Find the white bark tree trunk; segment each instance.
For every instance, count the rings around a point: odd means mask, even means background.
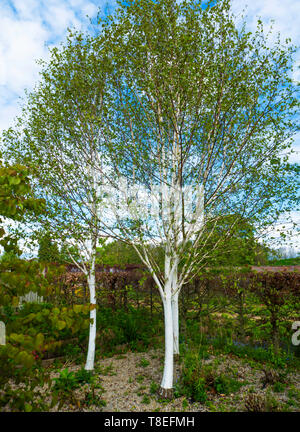
[[[171,290],[169,287],[168,292],[163,299],[164,314],[165,332],[165,356],[163,376],[162,380],[161,385],[160,393],[162,397],[167,398],[171,398],[173,391],[173,329],[172,309],[171,298]]]
[[[85,368],[87,370],[93,370],[94,368],[95,355],[96,333],[96,298],[95,281],[96,283],[95,276],[95,257],[93,257],[92,263],[88,277],[88,283],[90,295],[90,304],[91,308],[90,313],[90,321],[91,319],[89,330],[89,339],[88,350]]]
[[[179,292],[177,292],[172,298],[172,309],[173,329],[173,343],[174,355],[178,355],[180,354],[179,345],[179,308],[178,304]]]
[[[171,398],[173,395],[174,353],[179,354],[178,321],[178,260],[176,256],[171,257],[171,254],[169,248],[167,248],[165,259],[165,283],[164,292],[162,296],[164,311],[165,335],[165,359],[163,377],[160,390],[161,395],[166,398]]]

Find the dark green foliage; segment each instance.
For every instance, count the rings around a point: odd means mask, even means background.
[[[60,256],[57,244],[51,239],[51,237],[50,233],[46,233],[40,238],[39,243],[38,257],[39,261],[46,263],[53,263],[60,262]]]
[[[127,344],[133,350],[145,349],[149,344],[151,339],[157,332],[157,321],[151,326],[149,326],[149,312],[144,309],[142,310],[137,310],[133,308],[129,308],[128,312],[121,310],[114,312],[108,308],[102,308],[97,313],[97,321],[100,327],[99,329],[102,341],[101,344],[107,350],[113,350],[116,345]]]
[[[214,366],[205,364],[202,360],[201,352],[192,350],[186,353],[183,360],[184,364],[180,380],[176,386],[175,395],[178,396],[184,395],[190,398],[194,401],[205,403],[208,399],[209,393],[226,394],[234,393],[239,390],[243,383],[228,375],[217,372]]]
[[[93,383],[93,372],[85,370],[86,369],[82,368],[76,372],[75,376],[78,383],[82,384],[86,383],[91,384]]]
[[[217,393],[221,394],[225,394],[227,395],[231,393],[237,392],[243,384],[237,380],[233,378],[223,374],[221,374],[215,378],[214,383],[214,387]]]
[[[97,248],[97,263],[110,266],[114,266],[116,265],[120,267],[124,266],[127,264],[142,264],[142,263],[137,253],[132,246],[126,244],[119,241],[113,241],[113,242],[105,244],[101,247]]]
[[[273,391],[277,393],[283,392],[285,390],[286,386],[286,385],[280,382],[275,382],[277,383],[274,383],[273,387]]]
[[[70,371],[67,369],[62,370],[58,378],[54,378],[54,389],[58,391],[67,392],[75,389],[86,383],[91,384],[94,382],[93,373],[82,368],[75,373]]]

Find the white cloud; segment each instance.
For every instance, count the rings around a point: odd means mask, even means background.
[[[19,111],[18,101],[24,94],[25,88],[31,89],[38,78],[39,67],[35,61],[41,58],[46,59],[48,55],[48,47],[58,43],[63,40],[67,32],[67,27],[83,28],[89,25],[89,21],[86,16],[95,17],[103,1],[91,0],[1,0],[0,5],[0,131],[12,125],[14,118]]]
[[[276,32],[280,32],[283,38],[292,38],[292,41],[297,44],[300,40],[300,28],[299,24],[300,8],[300,2],[297,0],[250,0],[232,0],[232,10],[236,13],[241,13],[244,9],[247,16],[247,25],[251,31],[255,30],[257,19],[260,18],[263,22],[267,30],[270,26],[271,20],[275,20],[273,28]]]
[[[293,152],[289,158],[289,162],[292,163],[296,163],[300,164],[300,132],[299,132],[295,135],[294,139],[294,143],[292,147],[293,151]]]
[[[291,39],[292,44],[300,47],[300,27],[299,23],[300,15],[300,0],[232,0],[232,9],[234,13],[241,17],[243,11],[245,16],[245,20],[250,31],[256,31],[257,21],[259,18],[263,22],[265,31],[267,33],[273,24],[273,36],[270,40],[270,43],[275,40],[277,32],[280,32],[282,42],[287,38]],[[289,159],[291,163],[300,163],[300,134],[296,134],[293,148],[295,152]],[[294,71],[292,75],[293,80],[300,82],[300,51],[299,49],[295,56],[295,60]],[[272,25],[272,19],[274,22]]]
[[[42,42],[47,38],[48,33],[43,27],[41,22],[27,21],[15,21],[8,17],[1,19],[0,50],[0,86],[3,86],[14,92],[21,94],[25,87],[32,85],[33,80],[37,77],[38,68],[34,60],[41,57],[45,57],[46,51]]]

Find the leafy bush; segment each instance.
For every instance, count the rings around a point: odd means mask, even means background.
[[[66,392],[73,390],[77,388],[86,383],[91,384],[95,381],[91,371],[87,371],[83,368],[76,372],[77,373],[71,372],[67,369],[60,370],[60,374],[58,378],[54,378],[55,386],[54,384],[54,389],[59,391]]]
[[[208,399],[209,393],[228,394],[238,391],[243,384],[235,379],[222,373],[218,373],[216,369],[212,365],[203,363],[201,353],[201,349],[197,351],[187,352],[185,355],[181,378],[179,382],[175,386],[175,396],[179,396],[183,395],[194,401],[205,403]]]
[[[54,383],[54,389],[59,391],[66,392],[67,392],[79,387],[79,384],[77,380],[74,372],[71,372],[67,369],[65,369],[60,372],[59,378],[54,378],[55,385]]]

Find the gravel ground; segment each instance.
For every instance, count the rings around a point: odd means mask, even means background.
[[[210,393],[208,403],[204,404],[192,402],[183,397],[177,398],[171,401],[160,401],[157,395],[150,392],[151,383],[159,383],[161,379],[163,366],[163,350],[152,349],[145,353],[129,352],[111,357],[97,360],[95,366],[95,375],[100,388],[95,390],[95,394],[101,397],[106,402],[105,406],[91,404],[88,408],[81,403],[90,392],[90,386],[86,384],[73,392],[73,398],[65,402],[62,406],[56,405],[48,411],[80,411],[133,412],[165,412],[238,411],[245,411],[245,400],[251,391],[257,399],[263,399],[267,396],[276,399],[277,403],[284,404],[289,400],[286,390],[275,394],[271,390],[272,386],[263,384],[264,372],[249,365],[247,361],[226,355],[211,356],[203,363],[214,365],[214,370],[230,375],[244,384],[236,393],[226,395]],[[296,372],[287,376],[288,388],[292,387],[300,392],[300,373]],[[60,368],[75,372],[80,369],[80,366],[65,362]],[[46,387],[42,390],[44,394],[44,401],[50,404],[51,398],[47,392]],[[175,362],[175,382],[180,375],[180,365]],[[51,379],[59,376],[58,370],[50,373]],[[300,411],[300,407],[291,406],[291,411]],[[8,406],[3,411],[11,410]]]
[[[159,383],[161,379],[163,366],[163,350],[153,349],[145,353],[128,352],[124,354],[98,360],[96,366],[99,381],[103,389],[102,397],[106,402],[106,406],[101,408],[94,406],[89,407],[92,411],[119,412],[156,412],[166,412],[179,411],[188,412],[221,411],[245,411],[245,400],[251,391],[260,398],[265,398],[268,393],[280,403],[287,403],[288,397],[285,392],[273,394],[270,390],[270,386],[263,386],[263,380],[265,375],[263,371],[250,366],[246,361],[223,355],[213,356],[203,362],[207,364],[212,363],[217,359],[219,364],[217,368],[218,372],[227,373],[245,384],[235,394],[225,395],[209,394],[209,405],[196,402],[192,403],[184,397],[177,398],[168,402],[159,401],[157,395],[150,394],[151,383]],[[300,373],[294,373],[287,377],[289,386],[293,386],[300,391]],[[175,383],[180,375],[180,366],[175,362]],[[75,366],[68,369],[76,371],[80,368]],[[295,410],[300,411],[300,406]],[[69,407],[62,410],[70,410]]]

